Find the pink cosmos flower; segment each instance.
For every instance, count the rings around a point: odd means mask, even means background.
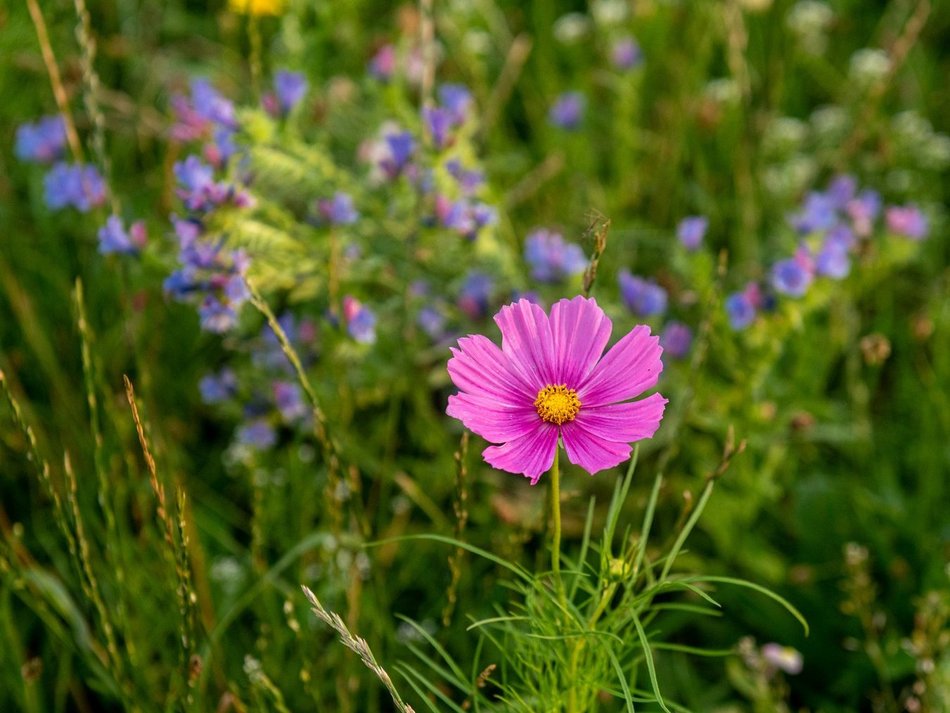
[[[632,442],[653,436],[659,425],[667,400],[658,393],[636,402],[628,401],[655,385],[662,370],[658,338],[645,325],[636,326],[601,358],[613,326],[595,300],[579,296],[570,300],[562,299],[552,307],[549,317],[541,307],[524,299],[502,308],[494,318],[502,333],[501,349],[482,334],[461,338],[448,363],[448,372],[460,392],[449,397],[447,413],[493,444],[483,451],[484,459],[495,468],[527,476],[534,485],[552,465],[560,437],[570,461],[592,474],[629,459]]]

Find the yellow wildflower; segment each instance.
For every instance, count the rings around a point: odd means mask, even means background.
[[[229,8],[234,12],[258,16],[269,15],[278,15],[284,10],[284,0],[229,0]]]

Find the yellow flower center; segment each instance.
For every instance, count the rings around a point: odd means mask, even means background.
[[[581,403],[575,390],[567,388],[565,384],[559,385],[548,385],[539,391],[534,403],[537,413],[544,421],[558,425],[574,420],[581,407]]]

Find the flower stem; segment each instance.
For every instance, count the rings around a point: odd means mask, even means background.
[[[559,475],[559,455],[557,447],[550,472],[551,490],[551,502],[553,526],[552,553],[552,569],[562,608],[566,610],[565,592],[561,576],[560,567],[561,521]]]

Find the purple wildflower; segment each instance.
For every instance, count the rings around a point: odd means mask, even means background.
[[[172,98],[172,106],[176,119],[171,130],[172,138],[179,141],[192,141],[205,138],[210,134],[215,126],[233,131],[237,128],[234,105],[217,91],[206,78],[197,78],[192,80],[190,97],[177,95]]]
[[[203,118],[213,123],[235,129],[237,128],[234,104],[218,92],[209,81],[203,78],[196,78],[191,85],[191,95],[193,107],[196,113]]]
[[[376,338],[375,328],[376,322],[375,314],[354,297],[348,295],[343,298],[343,315],[347,325],[347,330],[351,338],[360,343],[371,344],[375,342]]]
[[[34,123],[24,123],[17,128],[15,138],[15,155],[22,161],[41,163],[51,163],[61,157],[64,152],[67,140],[65,123],[61,115],[54,115],[41,118]]]
[[[435,148],[440,150],[446,148],[451,142],[451,138],[449,134],[454,125],[453,117],[448,110],[440,107],[425,107],[422,112],[424,123],[428,134],[431,138]]]
[[[278,381],[273,384],[274,401],[286,424],[293,424],[306,418],[309,412],[300,387],[295,383],[283,381]]]
[[[275,92],[277,101],[283,113],[288,114],[304,97],[308,88],[308,83],[303,74],[286,70],[280,70],[275,73],[274,82]]]
[[[465,198],[453,202],[441,194],[435,197],[435,213],[439,224],[457,232],[464,237],[473,241],[477,236],[480,229],[496,221],[497,217],[494,207]]]
[[[319,200],[318,205],[318,209],[321,215],[329,222],[334,225],[349,225],[355,223],[360,217],[358,212],[354,207],[352,197],[348,194],[344,192],[336,192],[332,199]]]
[[[199,382],[199,389],[203,403],[214,404],[226,401],[236,395],[238,386],[235,372],[227,367],[216,374],[206,374]]]
[[[223,302],[214,295],[207,295],[199,308],[199,316],[202,329],[210,332],[219,334],[229,331],[237,325],[237,312],[231,304]]]
[[[450,115],[453,125],[459,125],[465,122],[470,108],[472,104],[472,96],[468,89],[463,85],[450,83],[441,85],[439,89],[439,99],[440,103]]]
[[[468,169],[464,168],[458,158],[452,158],[446,162],[445,167],[447,171],[458,183],[463,195],[469,196],[475,193],[481,187],[485,179],[483,171]]]
[[[417,317],[417,325],[434,341],[440,339],[445,335],[446,317],[442,311],[432,306],[426,306],[419,310]]]
[[[164,290],[176,300],[186,300],[193,296],[200,300],[199,313],[202,328],[218,334],[227,331],[236,326],[239,308],[250,298],[244,278],[249,266],[249,259],[243,250],[228,251],[223,249],[223,240],[216,242],[200,240],[201,224],[196,221],[178,219],[172,217],[179,240],[179,260],[182,266],[165,280]]]
[[[639,65],[642,61],[642,52],[640,47],[634,38],[628,36],[618,39],[613,45],[611,51],[611,59],[613,64],[616,69],[624,71],[629,70]]]
[[[801,211],[791,217],[793,226],[799,233],[804,234],[828,230],[837,222],[836,205],[834,200],[824,193],[810,192],[807,197]]]
[[[749,283],[743,290],[729,295],[725,301],[725,307],[731,327],[735,330],[740,330],[750,325],[754,320],[763,301],[761,291],[757,284]]]
[[[473,271],[466,276],[457,299],[457,304],[464,314],[473,320],[481,319],[487,315],[494,285],[492,278],[484,273]]]
[[[372,76],[382,81],[386,81],[390,80],[396,69],[396,51],[393,45],[387,44],[379,49],[370,61],[369,66],[369,71]]]
[[[798,298],[805,294],[813,279],[815,271],[814,262],[806,248],[799,248],[794,257],[777,262],[773,265],[771,273],[771,280],[773,288],[780,294]]]
[[[705,235],[708,225],[708,219],[703,216],[691,216],[683,219],[679,224],[677,230],[678,237],[682,245],[689,251],[693,251],[699,248]]]
[[[214,130],[211,142],[205,144],[203,148],[203,155],[211,164],[218,168],[225,166],[231,157],[239,150],[235,138],[236,132],[226,127],[219,127]]]
[[[877,218],[881,209],[881,200],[879,194],[871,189],[863,190],[856,198],[849,201],[846,207],[846,211],[851,219],[854,230],[858,236],[867,237],[872,231],[874,222]]]
[[[580,246],[566,242],[561,234],[544,229],[536,229],[527,236],[525,242],[525,260],[531,266],[533,279],[548,283],[559,282],[570,276],[583,272],[587,264],[587,260]]]
[[[666,326],[660,336],[660,344],[663,348],[665,353],[674,358],[680,359],[686,356],[691,348],[693,336],[692,331],[688,326],[681,322],[675,321],[671,321]]]
[[[557,127],[567,130],[573,130],[579,127],[583,118],[585,103],[584,95],[577,91],[562,93],[550,108],[548,116],[550,122]]]
[[[265,450],[271,447],[276,443],[277,435],[272,426],[265,419],[256,419],[242,425],[238,430],[236,434],[236,439],[239,444],[261,450]]]
[[[380,166],[386,176],[393,180],[403,172],[410,160],[415,149],[415,140],[409,131],[400,132],[387,134],[384,138],[387,154],[380,162]]]
[[[654,281],[632,275],[628,270],[623,270],[618,277],[622,299],[630,311],[636,315],[646,317],[663,314],[667,306],[667,292]]]
[[[835,177],[829,184],[826,194],[828,198],[837,210],[844,210],[849,202],[854,199],[857,191],[857,183],[855,178],[850,175],[844,174]]]
[[[99,252],[104,255],[112,253],[129,254],[136,254],[144,245],[146,238],[144,221],[134,222],[127,233],[121,219],[113,214],[107,220],[105,225],[98,231],[99,245]]]
[[[527,301],[545,308],[546,306],[544,302],[536,291],[530,290],[512,290],[511,301],[516,302],[523,300]]]
[[[224,182],[214,182],[214,169],[200,160],[197,156],[189,155],[184,162],[177,162],[173,168],[177,180],[181,187],[177,190],[179,196],[190,211],[206,212],[233,199],[236,205],[242,205],[243,196],[235,194],[235,190]]]
[[[850,273],[851,263],[847,248],[843,243],[829,234],[824,241],[815,259],[815,269],[817,274],[835,279],[843,279]]]
[[[902,206],[888,206],[885,212],[885,218],[888,230],[896,234],[915,240],[921,240],[927,237],[929,228],[927,218],[918,207],[912,204]]]
[[[835,243],[846,251],[848,251],[855,247],[857,240],[853,230],[847,225],[842,223],[837,225],[827,232],[826,239]]]
[[[44,198],[48,207],[55,210],[71,206],[84,213],[104,203],[106,199],[106,189],[104,180],[93,165],[58,163],[54,165],[44,178]]]

